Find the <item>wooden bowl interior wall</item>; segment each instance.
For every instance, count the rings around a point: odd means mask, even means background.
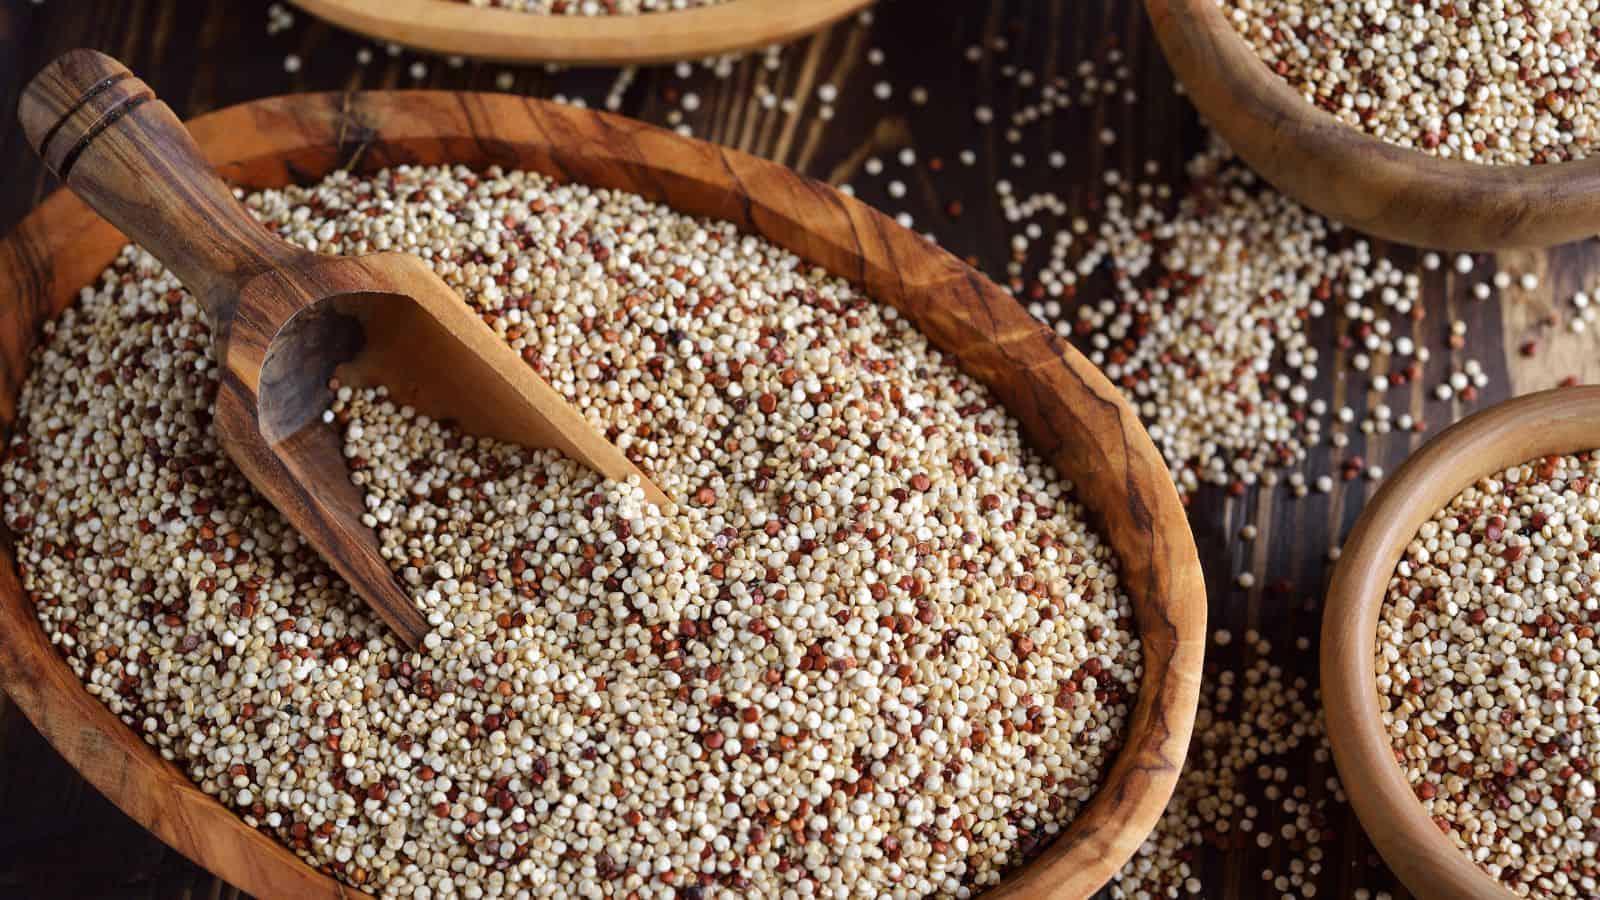
[[[1393,474],[1363,512],[1347,541],[1330,586],[1323,622],[1321,680],[1335,762],[1352,803],[1369,837],[1392,869],[1418,898],[1508,900],[1515,895],[1470,860],[1431,820],[1395,760],[1389,734],[1380,717],[1375,671],[1377,627],[1387,588],[1404,551],[1424,523],[1462,491],[1481,478],[1545,455],[1574,453],[1600,448],[1600,387],[1562,388],[1511,400],[1474,415],[1441,433]]]
[[[1165,57],[1198,109],[1241,158],[1280,190],[1322,214],[1375,236],[1421,246],[1453,250],[1487,250],[1546,246],[1592,236],[1600,230],[1600,156],[1572,162],[1531,166],[1490,165],[1442,158],[1389,143],[1346,124],[1305,100],[1293,86],[1270,70],[1231,22],[1218,0],[1144,0]]]
[[[603,16],[549,15],[482,7],[446,0],[290,0],[308,13],[358,33],[425,51],[512,63],[555,62],[596,65],[644,64],[698,59],[786,42],[818,30],[871,4],[871,0],[736,0],[678,11]]]
[[[308,182],[342,166],[365,172],[392,165],[450,163],[532,169],[563,180],[632,191],[687,212],[724,219],[773,241],[894,305],[971,375],[987,383],[1023,426],[1028,441],[1077,485],[1080,498],[1117,553],[1143,642],[1145,672],[1121,749],[1095,798],[1041,856],[989,892],[990,897],[1088,897],[1123,864],[1152,829],[1171,794],[1186,752],[1198,698],[1205,630],[1204,585],[1192,536],[1163,461],[1133,411],[1101,373],[985,278],[869,207],[774,164],[622,118],[517,97],[443,92],[378,92],[343,95],[313,94],[259,101],[209,114],[189,124],[203,150],[231,182],[249,190]],[[62,755],[123,810],[179,851],[246,891],[263,896],[346,897],[361,895],[311,867],[205,794],[88,693],[48,641],[19,582],[8,540],[0,562],[0,684]],[[57,192],[0,245],[0,295],[8,312],[0,330],[0,427],[9,432],[39,326],[69,304],[114,259],[124,240],[69,193]]]

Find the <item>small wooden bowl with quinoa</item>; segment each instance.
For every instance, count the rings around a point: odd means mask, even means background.
[[[457,165],[480,170],[493,166],[537,172],[556,180],[630,192],[688,214],[717,218],[771,242],[894,307],[968,375],[985,384],[1018,422],[1025,442],[1073,484],[1090,524],[1114,550],[1140,642],[1143,672],[1114,756],[1087,804],[1031,860],[1003,877],[985,897],[1089,898],[1128,860],[1155,825],[1172,793],[1187,751],[1199,696],[1207,602],[1195,544],[1166,465],[1127,400],[1096,368],[993,284],[946,252],[861,203],[769,162],[623,118],[513,96],[442,92],[301,94],[253,102],[205,115],[188,125],[200,148],[230,182],[247,191],[310,183],[341,169],[360,175],[396,166]],[[267,897],[354,898],[369,895],[314,867],[204,791],[85,688],[45,630],[19,573],[11,534],[0,547],[0,685],[65,759],[121,809],[180,852],[250,894]],[[19,422],[18,398],[47,323],[81,296],[119,254],[125,239],[66,191],[57,191],[0,244],[0,295],[10,312],[0,333],[0,430],[9,435]]]
[[[1378,237],[1436,249],[1479,251],[1550,246],[1600,233],[1600,157],[1533,165],[1495,165],[1445,158],[1383,140],[1344,122],[1310,102],[1266,64],[1230,20],[1220,0],[1145,0],[1145,5],[1168,62],[1205,119],[1247,163],[1283,192],[1326,216]]]
[[[690,60],[760,48],[805,36],[871,4],[872,0],[728,0],[696,3],[681,9],[620,14],[543,13],[450,0],[290,0],[306,12],[352,31],[423,51],[510,63],[560,63],[580,65],[634,65]],[[592,0],[567,0],[567,6],[576,6]]]
[[[1507,401],[1472,416],[1441,433],[1403,465],[1369,503],[1346,541],[1330,586],[1322,630],[1321,683],[1335,763],[1357,815],[1377,849],[1406,886],[1419,898],[1502,900],[1517,895],[1471,859],[1430,815],[1419,797],[1434,794],[1431,783],[1413,784],[1397,762],[1395,740],[1383,718],[1376,663],[1378,634],[1397,567],[1424,525],[1478,480],[1543,458],[1590,452],[1600,446],[1600,386],[1555,389]],[[1465,617],[1475,630],[1483,616]],[[1518,765],[1527,754],[1518,746]],[[1512,548],[1517,559],[1525,550]]]

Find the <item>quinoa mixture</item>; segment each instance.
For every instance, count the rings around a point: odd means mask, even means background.
[[[575,896],[702,897],[969,896],[1048,841],[1086,802],[1115,751],[1142,670],[1133,619],[1110,549],[1086,523],[1068,485],[1024,446],[1012,419],[896,313],[759,239],[617,192],[558,185],[533,174],[405,167],[249,197],[256,213],[290,240],[325,253],[403,249],[420,255],[678,503],[670,515],[643,503],[637,486],[606,482],[554,454],[477,441],[387,402],[382,392],[341,389],[330,412],[392,563],[434,625],[422,653],[405,653],[229,463],[209,428],[216,386],[207,327],[196,304],[147,254],[132,248],[45,333],[1,476],[22,573],[46,630],[93,694],[240,815],[340,879],[386,897]]]
[[[1477,482],[1425,523],[1406,551],[1392,580],[1378,630],[1376,669],[1380,702],[1398,760],[1424,806],[1464,852],[1521,897],[1594,897],[1600,892],[1596,851],[1595,801],[1600,759],[1600,650],[1595,645],[1595,623],[1600,621],[1600,599],[1590,593],[1600,565],[1600,457],[1587,454],[1533,460]]]
[[[485,8],[499,8],[538,14],[586,16],[631,15],[644,13],[669,12],[716,5],[730,0],[451,0],[457,2]]]
[[[1485,2],[1357,2],[1304,3],[1299,0],[1216,0],[1266,64],[1311,102],[1348,124],[1389,142],[1443,157],[1500,165],[1561,162],[1589,156],[1594,141],[1600,90],[1594,59],[1600,52],[1600,5],[1593,0],[1489,0]]]

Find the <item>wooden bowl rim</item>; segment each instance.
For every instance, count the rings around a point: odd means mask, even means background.
[[[476,168],[515,163],[567,181],[585,181],[640,193],[695,213],[728,219],[853,282],[885,303],[920,294],[975,308],[987,338],[948,350],[966,367],[969,354],[997,356],[1026,374],[1023,404],[1036,408],[1070,381],[1083,406],[1070,409],[1075,423],[1117,426],[1108,436],[1086,427],[1084,441],[1117,451],[1073,462],[1086,508],[1098,520],[1104,513],[1083,494],[1116,496],[1105,535],[1122,561],[1123,583],[1135,601],[1145,672],[1121,747],[1094,797],[1037,858],[985,893],[984,897],[1089,897],[1129,859],[1158,821],[1179,777],[1197,710],[1205,637],[1205,584],[1187,518],[1160,454],[1122,394],[1076,350],[1023,311],[1016,301],[958,259],[862,203],[776,164],[626,118],[512,95],[435,91],[374,91],[293,95],[254,101],[203,115],[188,124],[203,152],[230,180],[247,188],[310,182],[335,169],[444,161]],[[367,896],[314,869],[203,792],[85,689],[46,637],[18,580],[8,545],[0,553],[0,686],[72,766],[124,811],[175,849],[229,882],[253,894],[340,897]],[[45,321],[99,275],[121,245],[120,236],[68,192],[57,190],[0,243],[0,297],[9,299],[17,335],[0,334],[0,421],[9,427],[35,335],[27,324]],[[1118,520],[1145,524],[1146,536],[1118,543]],[[102,254],[70,252],[94,241],[105,241]],[[617,166],[618,173],[591,178],[591,166]],[[1044,454],[1052,461],[1069,454],[1060,443]],[[951,329],[930,318],[923,328],[943,332]],[[1044,359],[1025,353],[1046,346]]]
[[[1144,0],[1167,61],[1206,120],[1248,164],[1285,193],[1326,216],[1382,238],[1445,250],[1481,251],[1547,246],[1588,237],[1600,230],[1600,153],[1579,160],[1537,165],[1499,165],[1443,158],[1391,143],[1346,124],[1303,98],[1286,80],[1272,72],[1228,19],[1218,0]]]
[[[734,0],[712,6],[634,15],[581,16],[536,14],[498,8],[483,8],[442,0],[289,0],[306,12],[351,31],[420,50],[507,63],[563,63],[579,65],[618,65],[659,63],[703,58],[784,43],[819,30],[871,4],[874,0]]]
[[[1420,898],[1466,898],[1470,900],[1503,900],[1516,896],[1477,865],[1435,826],[1395,761],[1389,735],[1380,717],[1375,678],[1376,630],[1388,584],[1405,549],[1423,523],[1452,498],[1481,478],[1544,455],[1572,453],[1600,448],[1600,386],[1555,389],[1502,402],[1465,419],[1440,433],[1404,463],[1367,505],[1346,541],[1329,588],[1322,626],[1321,684],[1334,760],[1354,809],[1380,854],[1413,894]]]

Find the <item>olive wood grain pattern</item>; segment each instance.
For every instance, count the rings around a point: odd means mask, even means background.
[[[214,353],[222,367],[214,426],[222,444],[239,468],[409,647],[417,647],[428,629],[427,619],[390,571],[374,529],[361,521],[366,510],[360,490],[352,483],[337,429],[321,420],[332,398],[331,381],[388,386],[395,398],[436,418],[453,420],[472,433],[535,447],[553,447],[612,479],[639,478],[649,498],[666,507],[669,499],[537,374],[419,259],[399,252],[352,258],[321,256],[283,241],[254,220],[210,167],[171,110],[118,62],[93,50],[77,50],[49,65],[24,91],[18,113],[29,140],[60,178],[99,212],[166,264],[207,310],[214,331]]]
[[[1205,634],[1205,589],[1192,535],[1163,461],[1130,406],[1098,370],[989,281],[944,251],[854,199],[771,163],[619,117],[506,95],[435,92],[304,94],[254,102],[201,117],[189,126],[208,159],[235,185],[255,189],[311,180],[340,167],[362,172],[404,163],[518,167],[558,179],[632,191],[686,212],[725,219],[853,282],[873,296],[894,306],[969,373],[988,384],[1021,424],[1029,443],[1076,484],[1078,496],[1118,555],[1144,648],[1144,674],[1121,749],[1096,796],[1041,856],[991,891],[991,897],[1082,898],[1091,895],[1128,859],[1159,818],[1179,775],[1195,718]],[[334,897],[353,893],[285,858],[277,846],[190,789],[181,771],[156,761],[153,751],[80,688],[43,634],[30,603],[11,580],[0,583],[0,682],[58,750],[110,798],[180,851],[246,890],[267,896]],[[65,306],[114,256],[121,239],[71,197],[57,193],[0,246],[0,413],[7,428],[40,324]],[[152,795],[162,797],[161,817],[152,815]],[[8,580],[13,564],[8,554],[0,563]]]
[[[1440,433],[1393,474],[1366,507],[1347,540],[1331,583],[1322,628],[1321,686],[1335,762],[1348,795],[1368,837],[1411,892],[1423,900],[1507,900],[1515,895],[1475,864],[1432,822],[1395,760],[1391,736],[1380,718],[1374,659],[1378,621],[1389,582],[1405,550],[1426,520],[1479,478],[1542,456],[1600,449],[1600,387],[1580,387],[1531,394],[1493,406]]]
[[[1600,234],[1600,158],[1537,166],[1497,166],[1445,159],[1391,144],[1345,124],[1306,100],[1286,81],[1271,71],[1232,24],[1217,0],[1145,0],[1145,6],[1168,62],[1205,118],[1241,157],[1280,190],[1321,213],[1372,235],[1425,247],[1455,250],[1488,250],[1547,246]]]
[[[305,11],[338,25],[369,36],[421,50],[513,63],[556,62],[574,64],[642,64],[694,59],[770,46],[808,34],[869,5],[873,0],[733,0],[713,6],[666,12],[601,16],[532,14],[508,9],[478,7],[452,0],[291,0]]]

